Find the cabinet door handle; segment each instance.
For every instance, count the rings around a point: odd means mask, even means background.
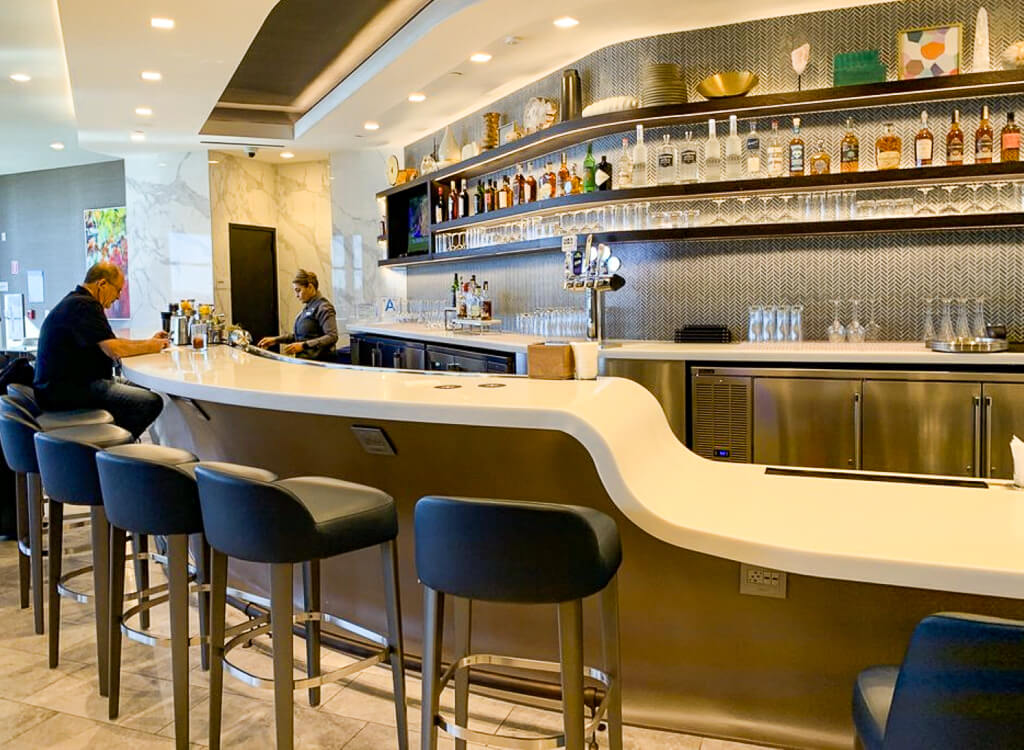
[[[858,470],[862,468],[862,443],[861,411],[862,407],[861,394],[858,392],[853,394],[853,424],[854,446],[854,468]]]
[[[973,458],[974,462],[972,475],[976,477],[981,477],[981,421],[982,413],[980,396],[973,396],[973,403],[974,424],[973,445]]]
[[[378,346],[374,346],[371,350],[371,367],[380,367],[382,354],[380,349]]]
[[[989,479],[992,475],[992,471],[996,468],[993,463],[994,459],[992,452],[992,420],[993,400],[991,396],[985,396],[985,413],[984,417],[985,427],[985,455],[984,457],[986,470],[984,476]]]

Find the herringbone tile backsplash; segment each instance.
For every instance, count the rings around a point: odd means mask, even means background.
[[[985,297],[989,321],[1007,323],[1012,337],[1024,340],[1024,231],[1011,229],[788,239],[627,244],[616,247],[629,285],[607,297],[608,335],[617,338],[671,339],[674,329],[686,323],[726,324],[738,338],[745,333],[748,303],[804,303],[806,339],[823,338],[831,315],[830,299],[843,299],[843,322],[849,320],[849,298],[872,300],[886,339],[911,340],[920,337],[923,297]],[[679,61],[685,71],[691,100],[697,100],[696,84],[710,72],[750,68],[762,78],[756,93],[794,90],[796,83],[788,52],[806,41],[812,45],[811,63],[803,77],[804,88],[830,87],[833,54],[860,49],[879,49],[893,79],[896,68],[896,35],[900,29],[956,22],[964,24],[964,71],[970,73],[976,4],[954,0],[910,0],[786,17],[640,39],[598,50],[574,64],[582,76],[584,104],[608,96],[637,93],[640,70],[646,62]],[[442,297],[450,286],[452,272],[473,273],[490,281],[501,316],[542,307],[582,305],[581,297],[561,291],[561,255],[553,253],[408,269],[408,293],[411,298]],[[884,122],[893,121],[904,140],[904,166],[910,166],[912,136],[917,129],[920,106],[852,111],[861,143],[862,163],[872,166],[871,147]],[[560,74],[556,72],[456,123],[452,128],[459,143],[480,137],[480,112],[496,111],[521,122],[523,105],[532,96],[558,97]],[[1011,42],[1024,38],[1024,0],[995,0],[989,3],[992,60],[998,68],[1000,55]],[[824,139],[835,162],[845,114],[832,113],[804,116],[804,139],[811,146]],[[965,132],[973,134],[982,102],[927,104],[937,142],[944,135],[952,108],[963,109]],[[998,130],[1006,110],[1024,110],[1024,96],[988,100]],[[440,133],[408,146],[405,163],[416,166]],[[594,141],[595,153],[615,158],[620,137],[611,136]],[[649,144],[667,131],[679,139],[683,128],[652,130]],[[585,145],[569,151],[570,162],[580,162]],[[695,137],[706,137],[706,128],[698,128]],[[762,132],[770,124],[761,119],[757,125]]]

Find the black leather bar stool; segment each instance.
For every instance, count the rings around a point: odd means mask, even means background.
[[[389,662],[392,669],[399,750],[408,750],[402,638],[397,573],[397,516],[393,500],[381,490],[325,477],[301,477],[276,481],[261,477],[249,468],[200,465],[196,468],[203,522],[211,548],[211,588],[210,749],[219,750],[224,668],[252,685],[274,688],[277,750],[291,750],[294,743],[293,690],[310,688],[310,704],[316,704],[318,687],[380,663]],[[319,611],[319,561],[374,545],[381,548],[388,628],[387,637]],[[270,614],[233,629],[225,644],[225,604],[228,557],[271,565]],[[319,674],[319,625],[321,620],[373,642],[380,650],[369,657],[329,673]],[[269,631],[273,639],[273,680],[257,677],[231,664],[227,657],[231,649]],[[293,680],[292,623],[306,623],[308,679]],[[293,614],[292,571],[296,563],[304,564],[305,611]]]
[[[110,527],[109,694],[109,719],[118,717],[122,632],[134,641],[153,646],[169,646],[171,651],[176,747],[189,748],[189,723],[188,648],[195,645],[207,650],[209,599],[202,573],[196,590],[199,595],[200,635],[190,638],[189,629],[189,537],[195,536],[198,562],[208,561],[197,488],[193,474],[186,466],[195,466],[196,458],[187,451],[155,445],[132,444],[112,448],[95,454],[104,507]],[[125,611],[124,574],[126,531],[141,535],[161,535],[167,538],[167,594],[146,600],[142,594],[158,594],[164,587],[155,587],[146,592],[139,591],[140,602]],[[170,638],[159,638],[130,626],[131,618],[166,601],[170,609]],[[159,555],[148,555],[148,559],[159,559]]]
[[[7,396],[15,403],[30,413],[43,429],[47,431],[63,427],[85,424],[110,424],[114,422],[113,416],[107,411],[102,409],[79,409],[59,411],[44,411],[36,401],[32,387],[20,384],[10,384],[7,388]]]
[[[106,448],[129,443],[134,439],[128,431],[114,425],[92,425],[51,432],[36,432],[34,438],[40,478],[50,502],[48,585],[49,624],[48,641],[49,667],[56,668],[59,658],[60,599],[64,595],[82,601],[84,597],[66,587],[69,578],[89,571],[87,567],[62,576],[63,516],[65,504],[88,506],[91,512],[93,595],[95,616],[100,695],[107,696],[108,658],[109,563],[109,527],[104,510],[95,459],[96,452]]]
[[[592,508],[542,503],[438,497],[425,497],[418,502],[414,510],[417,574],[425,589],[422,725],[422,750],[437,750],[438,727],[456,739],[456,748],[465,748],[467,741],[487,744],[499,739],[503,747],[584,749],[587,735],[593,737],[600,722],[607,714],[610,750],[622,750],[622,730],[617,581],[616,574],[621,562],[621,545],[614,520]],[[469,668],[486,664],[561,673],[564,734],[525,740],[468,729]],[[560,663],[489,654],[470,654],[472,600],[512,603],[558,605]],[[602,615],[603,671],[584,666],[582,636],[582,599],[599,593]],[[444,615],[444,597],[455,597],[455,662],[441,675]],[[605,684],[605,697],[587,726],[584,722],[584,674]],[[439,698],[444,687],[454,677],[456,681],[455,722],[451,722],[439,713]]]

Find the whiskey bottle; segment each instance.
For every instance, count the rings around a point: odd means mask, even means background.
[[[495,192],[493,180],[488,180],[484,193],[484,208],[485,212],[493,211],[495,207]]]
[[[750,131],[745,145],[746,157],[746,169],[748,177],[761,177],[761,143],[756,130],[756,122],[750,122]]]
[[[772,120],[772,129],[767,146],[767,171],[769,177],[782,177],[785,171],[785,164],[784,151],[778,131],[778,121]]]
[[[526,179],[523,170],[522,164],[517,164],[516,169],[516,174],[513,183],[513,205],[520,205],[526,202],[525,196],[526,186]]]
[[[583,192],[589,193],[596,191],[596,163],[592,151],[592,143],[588,143],[586,155],[583,164]]]
[[[598,191],[611,190],[613,186],[612,175],[612,166],[607,160],[606,156],[602,155],[601,160],[598,164],[595,171],[595,176],[596,188]]]
[[[558,171],[558,189],[556,194],[562,196],[571,194],[572,186],[571,181],[571,177],[567,161],[567,154],[563,152],[561,156],[561,164]]]
[[[800,134],[800,118],[794,116],[793,121],[793,136],[789,142],[788,151],[788,172],[789,176],[800,176],[804,175],[806,171],[805,156],[805,144]]]
[[[885,123],[884,132],[876,141],[876,169],[882,170],[899,169],[901,160],[902,142],[899,136],[895,134],[893,122]]]
[[[712,117],[708,122],[709,132],[709,137],[705,144],[705,181],[719,181],[721,177],[722,157],[721,144],[717,136],[716,127],[716,120]]]
[[[932,132],[928,127],[928,116],[926,111],[922,111],[921,116],[922,127],[915,136],[915,166],[919,167],[931,165],[933,160],[934,142],[934,137]]]
[[[676,147],[672,144],[670,134],[663,134],[663,142],[658,149],[656,164],[657,185],[666,185],[675,184],[678,178],[677,171],[677,167],[678,153]]]
[[[639,124],[636,127],[637,138],[632,157],[633,171],[631,183],[632,187],[643,187],[648,184],[647,175],[647,167],[648,155],[646,146],[644,143],[644,132],[643,125]]]
[[[698,152],[696,142],[693,140],[692,131],[685,131],[684,140],[680,148],[679,161],[679,178],[681,183],[695,183],[699,181],[699,173]]]
[[[453,179],[450,183],[447,199],[447,215],[449,220],[460,218],[458,192],[456,185],[456,182]]]
[[[989,119],[989,111],[987,105],[983,105],[983,110],[980,123],[975,135],[975,163],[991,163],[993,158],[993,131]]]
[[[960,110],[954,110],[952,116],[952,122],[946,138],[946,165],[959,165],[963,164],[965,140],[964,133],[960,125]]]
[[[480,299],[481,316],[482,320],[492,320],[493,308],[490,294],[488,281],[484,280]]]
[[[1015,162],[1020,160],[1020,129],[1015,122],[1015,116],[1013,112],[1007,113],[1007,122],[1001,131],[1000,144],[1000,161],[1005,162]]]
[[[459,194],[459,215],[462,217],[468,217],[470,214],[470,195],[467,188],[467,181],[464,177],[461,182],[461,190]]]
[[[743,148],[742,143],[738,134],[738,124],[736,115],[731,115],[729,119],[729,134],[725,140],[725,180],[734,180],[741,179],[743,175],[742,152]]]
[[[583,181],[577,172],[576,166],[575,162],[571,168],[569,184],[567,194],[575,195],[576,194],[580,194],[584,192],[583,185]]]
[[[503,183],[498,193],[498,208],[507,208],[511,207],[513,198],[513,193],[510,182],[510,178],[507,174],[503,179]]]
[[[531,165],[530,172],[526,179],[525,196],[525,202],[534,202],[538,200],[538,186],[536,178],[533,175],[533,169]]]
[[[628,138],[623,137],[621,141],[622,148],[617,165],[615,187],[617,189],[627,188],[632,186],[633,163],[628,148]]]
[[[547,199],[556,197],[558,193],[558,177],[552,162],[548,161],[546,167],[546,171],[543,176],[540,188],[540,199]]]
[[[486,209],[485,202],[485,189],[483,181],[478,181],[475,196],[475,209],[474,214],[477,215],[484,213]]]
[[[845,173],[859,171],[859,140],[853,131],[851,118],[847,118],[846,127],[846,132],[840,144],[840,172]]]
[[[444,189],[442,185],[437,185],[437,198],[434,209],[434,223],[439,224],[445,221],[446,217],[446,201],[444,193]]]
[[[817,151],[812,155],[810,163],[810,175],[817,175],[830,174],[831,168],[831,160],[829,154],[827,153],[824,141],[819,139],[818,144]]]

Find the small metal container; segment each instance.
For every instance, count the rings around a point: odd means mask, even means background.
[[[561,85],[561,96],[560,121],[567,121],[577,119],[581,116],[582,107],[581,81],[577,69],[568,69],[563,71]]]

